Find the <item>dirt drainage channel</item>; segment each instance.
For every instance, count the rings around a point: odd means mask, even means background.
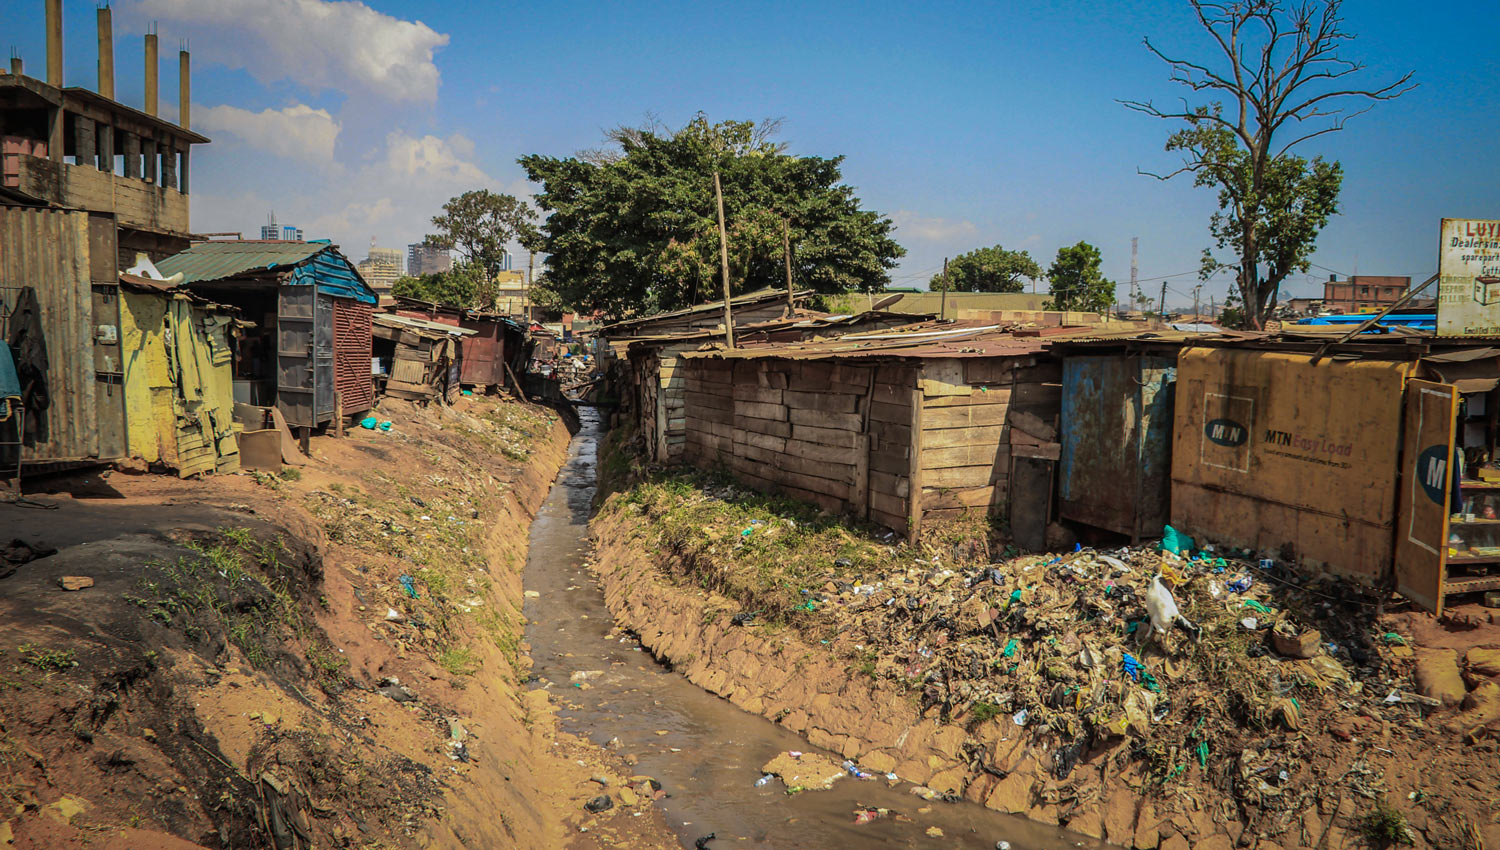
[[[992,848],[1004,840],[1017,850],[1104,846],[1078,835],[965,803],[928,802],[910,794],[906,782],[889,788],[884,781],[841,780],[829,791],[811,791],[789,796],[778,779],[756,786],[761,766],[783,751],[814,751],[804,739],[701,689],[665,667],[614,628],[602,594],[585,564],[589,550],[587,527],[596,478],[594,462],[601,427],[593,410],[582,410],[583,426],[572,442],[568,461],[533,524],[525,576],[527,633],[539,687],[548,687],[564,706],[560,716],[563,727],[602,745],[617,737],[622,751],[639,758],[635,770],[658,779],[670,796],[661,802],[669,823],[687,848],[712,832],[708,850],[735,848]],[[887,808],[894,815],[856,826],[856,809]],[[570,683],[575,672],[601,671],[579,688]]]

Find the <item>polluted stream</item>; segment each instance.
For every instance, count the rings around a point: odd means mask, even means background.
[[[843,757],[817,749],[797,735],[700,688],[656,660],[631,635],[615,627],[601,590],[586,564],[591,551],[587,527],[596,485],[596,451],[601,429],[596,411],[583,407],[581,428],[571,443],[568,460],[532,525],[524,587],[540,595],[525,599],[526,628],[537,684],[558,698],[562,727],[603,746],[617,737],[620,751],[638,758],[634,771],[657,779],[669,796],[658,802],[684,848],[713,832],[708,850],[740,848],[993,848],[1003,840],[1016,850],[1106,846],[1092,839],[964,802],[927,801],[910,793],[911,783],[843,778],[830,789],[789,794],[779,778],[760,782],[762,766],[784,751],[820,752],[839,764]],[[856,810],[886,808],[891,815],[856,825]],[[575,672],[601,671],[581,688],[570,682]]]

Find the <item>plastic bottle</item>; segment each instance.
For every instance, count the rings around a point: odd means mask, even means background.
[[[766,773],[754,783],[755,787],[762,787],[766,785],[774,778],[774,774]]]

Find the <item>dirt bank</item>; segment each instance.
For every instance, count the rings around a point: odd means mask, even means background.
[[[54,511],[0,506],[5,540],[23,539],[38,551],[9,550],[0,591],[0,803],[11,818],[0,823],[0,847],[45,848],[91,847],[175,850],[197,847],[513,847],[676,846],[655,808],[618,806],[602,819],[584,812],[583,803],[601,792],[591,777],[631,775],[612,755],[558,731],[545,695],[521,689],[530,663],[521,649],[522,572],[529,522],[563,459],[569,434],[552,410],[475,397],[449,409],[386,402],[379,413],[393,428],[314,440],[314,462],[284,476],[234,475],[189,482],[156,475],[92,474],[54,482],[38,499]],[[64,591],[64,576],[87,577],[93,586]]]
[[[1093,677],[1104,711],[1073,710],[1074,694],[1089,693],[1089,670],[1063,665],[1046,663],[1042,644],[1066,645],[1098,627],[1068,613],[1090,590],[1040,569],[1014,598],[1027,613],[1002,624],[1019,638],[1013,645],[989,634],[997,610],[978,596],[977,622],[944,621],[944,599],[973,600],[983,568],[959,569],[954,552],[968,540],[914,548],[861,538],[859,530],[804,532],[819,522],[747,509],[732,487],[673,479],[649,499],[615,494],[593,522],[598,572],[613,616],[693,682],[868,767],[1002,810],[1137,848],[1358,847],[1378,842],[1381,831],[1420,846],[1475,847],[1500,844],[1500,767],[1496,758],[1497,686],[1462,678],[1452,655],[1427,660],[1431,648],[1455,634],[1405,613],[1344,628],[1403,635],[1366,656],[1351,679],[1340,664],[1296,662],[1245,653],[1258,642],[1233,631],[1241,614],[1223,613],[1200,644],[1137,649],[1146,676],[1135,686],[1118,675],[1119,657]],[[1411,690],[1428,689],[1414,673],[1424,665],[1446,673],[1457,704],[1434,709],[1408,698],[1389,705],[1375,688],[1396,680]],[[923,659],[981,643],[1013,663],[924,675]],[[868,636],[881,628],[893,635],[891,607],[935,611],[923,616],[922,643],[872,646]],[[1243,702],[1241,691],[1284,698],[1296,713],[1287,720]],[[1459,637],[1469,647],[1500,643],[1500,629],[1480,624]],[[713,511],[666,514],[660,499],[718,503]],[[890,606],[859,598],[861,581],[895,589]],[[735,625],[734,616],[771,610],[785,615],[771,624]],[[1000,563],[1008,582],[1012,573],[1050,560],[1018,558]],[[1114,733],[1100,720],[1124,703],[1127,725]],[[946,705],[956,689],[972,685],[974,705]],[[1347,615],[1330,602],[1322,614],[1331,621]],[[1217,664],[1210,650],[1215,648],[1240,654]],[[1257,678],[1238,687],[1220,684],[1235,675]],[[864,550],[880,550],[873,565],[858,563]],[[810,541],[801,549],[770,541],[780,538]],[[1191,586],[1207,597],[1212,576]],[[1161,700],[1146,692],[1160,678]],[[1147,706],[1131,720],[1132,699]],[[1486,675],[1472,663],[1463,676]]]

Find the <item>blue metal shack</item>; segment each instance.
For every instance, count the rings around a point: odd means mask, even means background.
[[[1176,345],[1159,343],[1144,346],[1138,343],[1107,348],[1062,346],[1061,451],[1059,470],[1059,517],[1128,536],[1134,541],[1159,536],[1169,517],[1173,399],[1176,376]]]
[[[371,369],[372,319],[377,297],[350,262],[328,241],[309,242],[226,240],[199,243],[156,264],[163,275],[183,274],[183,286],[216,302],[234,306],[256,326],[245,334],[235,358],[234,390],[236,402],[277,406],[291,425],[312,428],[331,421],[341,408],[345,416],[373,407],[374,391]]]

